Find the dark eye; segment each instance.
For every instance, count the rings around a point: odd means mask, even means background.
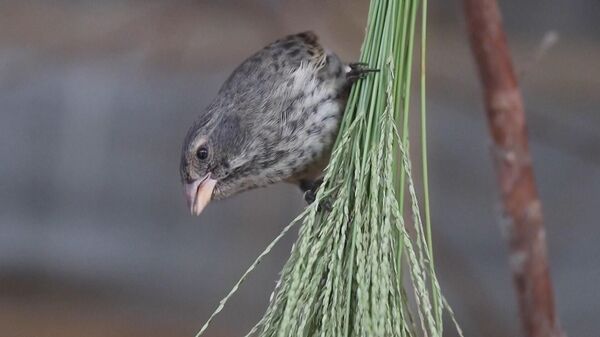
[[[208,150],[205,146],[201,146],[197,151],[196,155],[199,160],[205,160],[208,156]]]

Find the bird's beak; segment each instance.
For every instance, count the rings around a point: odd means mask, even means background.
[[[200,215],[200,214],[210,201],[212,196],[213,191],[217,182],[217,180],[211,178],[210,173],[201,179],[195,180],[189,183],[185,183],[184,187],[187,200],[190,211],[193,215]]]

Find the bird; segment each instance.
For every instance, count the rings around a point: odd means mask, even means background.
[[[308,31],[284,37],[266,46],[242,62],[225,81],[212,101],[199,115],[187,132],[182,147],[180,166],[180,174],[188,206],[192,215],[200,215],[211,200],[221,200],[244,191],[280,182],[286,182],[298,185],[304,193],[304,198],[309,204],[313,202],[322,180],[323,171],[329,160],[352,84],[377,69],[371,69],[364,63],[345,63],[333,52],[322,47],[315,32]]]

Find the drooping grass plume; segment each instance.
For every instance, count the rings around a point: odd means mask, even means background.
[[[316,201],[284,230],[248,270],[198,334],[202,334],[210,321],[272,246],[297,222],[301,223],[298,239],[285,266],[264,316],[248,334],[266,337],[309,336],[442,336],[442,313],[445,306],[434,270],[427,184],[425,92],[426,1],[408,0],[371,0],[367,29],[360,60],[381,71],[356,83],[352,89],[333,154]],[[409,154],[409,129],[411,86],[418,19],[421,23],[421,83],[420,87],[422,160],[424,183],[424,215],[421,209],[413,179]],[[318,205],[326,199],[333,206],[330,212],[320,211]]]

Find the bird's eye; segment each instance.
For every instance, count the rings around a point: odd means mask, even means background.
[[[205,160],[208,156],[208,150],[205,146],[201,146],[197,151],[196,155],[199,160]]]

